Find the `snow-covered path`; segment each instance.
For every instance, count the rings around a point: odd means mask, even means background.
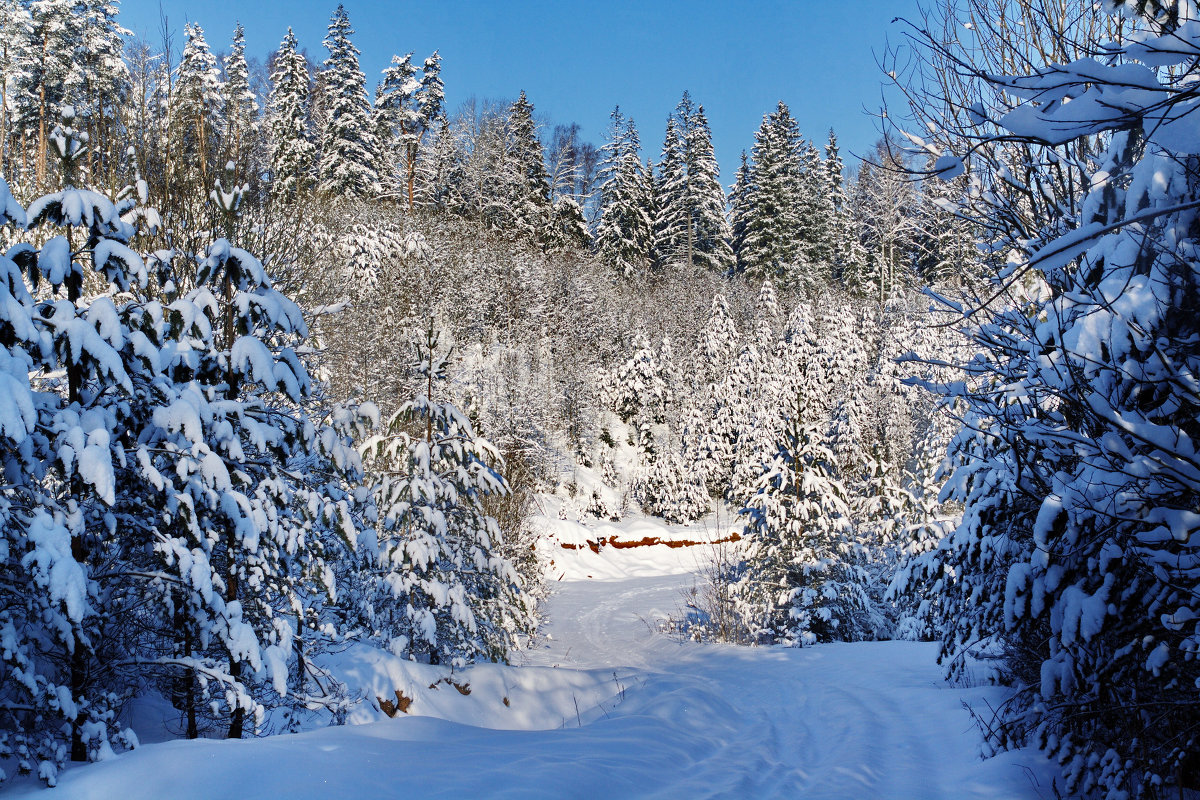
[[[1001,700],[995,689],[956,690],[941,683],[933,645],[901,642],[828,645],[801,650],[686,644],[657,631],[657,623],[680,605],[680,590],[694,579],[685,572],[690,553],[660,547],[579,555],[557,584],[549,605],[549,637],[517,667],[482,666],[459,674],[475,688],[468,698],[449,691],[421,693],[411,711],[425,714],[249,741],[173,742],[148,746],[105,762],[67,771],[57,791],[43,797],[195,800],[348,797],[358,800],[403,797],[620,798],[968,798],[1051,798],[1046,765],[1030,754],[1005,754],[985,762],[977,758],[979,737],[961,703]],[[429,676],[417,672],[409,685],[426,684]],[[604,569],[606,580],[586,579]]]
[[[693,580],[687,575],[568,583],[552,601],[551,643],[530,660],[590,669],[617,664],[634,667],[642,688],[618,708],[622,720],[641,719],[658,729],[651,741],[675,740],[680,754],[647,771],[646,783],[631,785],[632,796],[663,797],[943,798],[1035,798],[1052,796],[1044,769],[1032,770],[1030,754],[1007,754],[983,763],[978,757],[978,736],[961,702],[999,701],[1001,694],[988,689],[964,691],[947,688],[935,663],[936,645],[896,642],[827,645],[800,651],[681,643],[656,631],[656,623],[678,607],[681,590]]]

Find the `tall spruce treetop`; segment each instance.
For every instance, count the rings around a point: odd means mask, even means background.
[[[215,166],[220,126],[220,113],[223,105],[222,86],[215,58],[206,42],[203,31],[198,24],[185,25],[186,43],[182,53],[172,106],[172,137],[181,170],[196,170],[202,186],[207,186]]]
[[[830,225],[830,240],[832,267],[835,274],[840,276],[851,256],[852,244],[856,239],[854,232],[853,219],[847,200],[843,175],[844,165],[834,130],[830,128],[828,141],[825,147],[825,159],[824,164],[828,178],[831,220]]]
[[[797,209],[799,164],[798,155],[801,139],[797,124],[786,104],[781,101],[775,112],[765,117],[755,137],[745,212],[739,222],[744,227],[738,259],[742,269],[751,277],[772,277],[788,288],[799,282],[795,274],[798,237]]]
[[[239,22],[234,33],[230,53],[225,62],[224,104],[225,108],[225,157],[237,165],[239,176],[248,174],[246,159],[250,156],[258,126],[258,104],[249,82],[249,71],[245,56],[244,30]]]
[[[655,226],[655,255],[660,266],[669,263],[698,264],[719,272],[729,271],[734,263],[734,256],[730,243],[731,236],[725,214],[725,196],[718,179],[719,173],[711,142],[711,134],[703,108],[695,105],[687,91],[668,121],[656,189],[658,208]]]
[[[738,272],[746,270],[742,256],[745,246],[748,219],[751,212],[751,173],[747,153],[743,150],[740,157],[740,163],[734,183],[730,188],[729,196],[731,245],[735,255],[735,264]]]
[[[515,180],[513,202],[510,208],[513,217],[512,221],[517,231],[532,238],[541,237],[548,223],[550,213],[549,178],[546,170],[543,151],[533,117],[533,107],[522,90],[516,101],[510,106],[508,114],[508,158],[515,171]]]
[[[296,51],[297,41],[290,27],[280,46],[271,77],[272,86],[268,101],[271,162],[273,178],[272,192],[276,197],[293,198],[311,185],[316,149],[309,137],[308,124],[310,97],[310,80],[304,56]]]
[[[816,147],[809,141],[801,149],[799,157],[798,191],[796,201],[798,243],[807,269],[804,279],[808,285],[817,288],[827,285],[830,277],[830,263],[832,259],[832,223],[833,219],[829,172]]]
[[[627,278],[645,271],[648,266],[652,229],[648,178],[639,157],[640,141],[634,121],[625,119],[618,107],[613,110],[610,138],[602,149],[605,155],[601,170],[601,212],[595,235],[595,247],[602,261]]]
[[[366,198],[378,195],[380,190],[377,162],[378,145],[371,126],[371,111],[365,88],[365,77],[359,66],[359,52],[349,39],[353,33],[345,7],[340,4],[332,17],[324,44],[329,52],[322,71],[325,120],[322,136],[317,188],[320,192],[334,196]]]
[[[711,132],[702,104],[686,121],[684,137],[688,179],[691,186],[689,194],[692,201],[693,257],[695,262],[710,270],[721,273],[729,272],[736,263],[730,242],[731,234],[725,211],[725,196],[719,180],[719,170],[711,139]]]
[[[688,248],[690,227],[688,210],[690,206],[683,138],[675,116],[668,117],[665,137],[654,185],[655,211],[653,241],[653,254],[656,266],[660,268],[673,263],[684,261],[689,257]]]

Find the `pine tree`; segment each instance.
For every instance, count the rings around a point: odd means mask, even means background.
[[[399,166],[400,193],[406,195],[410,212],[415,202],[417,169],[422,144],[426,136],[443,117],[444,91],[440,76],[440,55],[436,52],[425,60],[420,80],[410,52],[403,57],[393,56],[392,65],[384,70],[384,78],[377,91],[375,108],[381,151],[381,174],[389,175]]]
[[[380,159],[379,171],[384,189],[389,193],[399,193],[401,184],[407,177],[407,168],[400,163],[407,164],[409,146],[416,146],[415,131],[420,120],[419,110],[416,106],[416,93],[420,85],[416,78],[417,70],[412,61],[412,52],[402,57],[394,55],[390,65],[383,70],[383,78],[376,90],[374,109],[374,119]]]
[[[268,101],[272,178],[272,195],[278,198],[293,200],[311,185],[315,163],[316,149],[311,140],[308,125],[310,94],[310,81],[304,57],[296,49],[297,41],[290,27],[280,46],[271,77],[272,87]]]
[[[324,124],[322,131],[316,190],[326,195],[349,198],[369,198],[377,196],[381,190],[378,172],[378,145],[371,124],[371,111],[365,88],[365,77],[359,67],[358,50],[351,41],[352,30],[345,7],[340,4],[332,17],[324,44],[329,52],[322,71]]]
[[[405,156],[409,209],[413,208],[417,170],[423,138],[445,120],[445,105],[444,86],[440,76],[441,64],[440,54],[436,51],[423,62],[419,93],[417,97],[417,116],[412,125],[404,130]]]
[[[125,147],[122,116],[132,91],[130,69],[123,56],[124,39],[132,34],[117,23],[118,5],[112,0],[84,0],[81,45],[73,62],[73,72],[68,82],[72,87],[72,101],[77,114],[82,120],[89,144],[87,173],[94,182],[114,185],[118,167],[124,163]]]
[[[40,189],[47,187],[47,168],[53,168],[53,155],[50,151],[49,135],[64,106],[73,102],[71,80],[80,76],[75,67],[75,60],[83,41],[82,26],[85,20],[73,0],[34,0],[28,4],[29,18],[27,28],[30,38],[21,51],[22,61],[14,88],[15,122],[22,129],[33,132],[36,148],[33,156],[35,185]]]

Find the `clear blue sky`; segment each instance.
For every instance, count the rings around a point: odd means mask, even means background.
[[[888,24],[896,15],[912,15],[917,0],[880,0],[760,2],[662,0],[595,2],[532,0],[426,0],[422,3],[349,0],[346,4],[371,92],[392,55],[413,51],[421,60],[436,48],[442,53],[448,106],[453,111],[465,98],[513,99],[523,88],[544,122],[581,124],[583,137],[599,146],[605,138],[610,111],[617,104],[637,121],[644,154],[658,160],[666,118],[686,88],[707,110],[724,185],[732,182],[740,150],[749,150],[761,119],[781,98],[789,105],[805,136],[824,144],[829,127],[835,128],[848,164],[851,151],[865,155],[878,136],[877,121],[863,112],[880,106],[880,76],[873,54],[882,52],[887,36],[898,41],[900,26]],[[237,20],[246,28],[247,52],[262,59],[279,45],[289,24],[312,58],[322,61],[327,53],[321,43],[337,0],[122,0],[120,21],[135,33],[157,43],[160,5],[175,33],[176,58],[185,21],[199,22],[213,51],[226,51]]]

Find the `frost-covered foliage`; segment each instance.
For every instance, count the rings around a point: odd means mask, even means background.
[[[1042,66],[1026,75],[988,80],[1019,100],[998,121],[1007,136],[1065,152],[1079,137],[1100,135],[1106,144],[1082,192],[1037,234],[1030,258],[1017,260],[998,279],[1008,285],[1025,283],[1015,305],[988,313],[970,333],[981,354],[967,364],[969,382],[943,388],[965,406],[964,427],[952,446],[958,465],[947,491],[964,505],[962,522],[936,548],[915,558],[909,574],[942,589],[938,599],[945,657],[952,675],[965,676],[974,658],[988,657],[1020,690],[992,724],[999,746],[1039,745],[1063,764],[1069,793],[1113,798],[1173,796],[1197,785],[1198,636],[1200,572],[1197,568],[1198,438],[1200,339],[1194,310],[1200,297],[1196,224],[1198,158],[1194,94],[1200,25],[1195,3],[1116,3],[1136,21],[1135,30],[1117,43],[1092,42],[1105,56]],[[1038,180],[1053,181],[1050,165],[1029,163]]]

